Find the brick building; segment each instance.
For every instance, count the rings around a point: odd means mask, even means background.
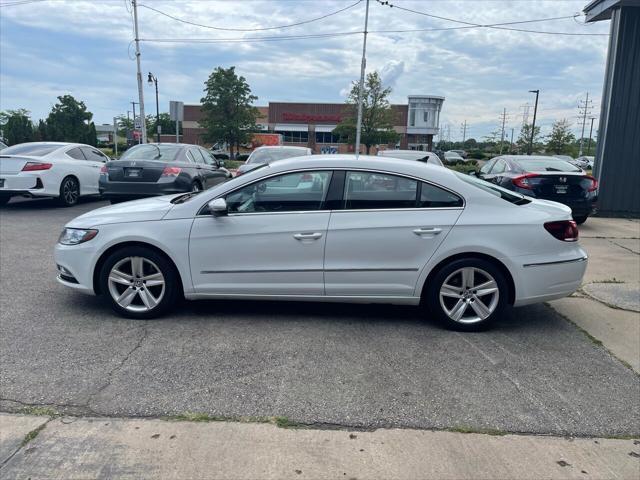
[[[344,103],[309,103],[269,102],[268,106],[258,106],[261,115],[257,122],[262,131],[282,134],[285,145],[310,147],[316,153],[342,153],[353,152],[353,145],[340,142],[331,132],[349,112]],[[438,133],[440,112],[444,101],[444,97],[422,95],[408,96],[407,105],[392,105],[395,119],[395,130],[401,135],[397,146],[402,149],[431,150],[434,136]],[[201,117],[200,105],[184,105],[183,141],[187,143],[202,144],[201,136],[203,132],[198,123]],[[390,147],[386,145],[380,148]]]

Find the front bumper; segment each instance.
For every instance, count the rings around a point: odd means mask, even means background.
[[[90,241],[83,244],[71,246],[56,244],[54,251],[54,258],[58,269],[57,281],[61,284],[86,294],[95,295],[93,284],[93,263],[95,256],[95,250]]]

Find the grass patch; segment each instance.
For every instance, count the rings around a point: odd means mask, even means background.
[[[454,427],[448,428],[447,427],[446,431],[458,433],[472,433],[489,435],[496,436],[503,436],[509,434],[509,432],[507,432],[495,429],[485,428],[476,428],[462,425]]]
[[[60,414],[53,409],[48,407],[27,406],[20,409],[19,413],[23,414],[41,416],[45,416],[54,417]]]
[[[21,447],[23,447],[36,438],[41,431],[45,428],[46,424],[47,423],[43,423],[43,424],[26,434],[21,443]]]
[[[282,416],[268,417],[232,417],[213,415],[200,412],[186,412],[184,413],[162,417],[163,420],[168,421],[205,422],[227,422],[250,423],[269,423],[275,425],[280,428],[296,428],[302,425]]]

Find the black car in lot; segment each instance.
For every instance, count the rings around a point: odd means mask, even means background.
[[[102,167],[99,183],[99,192],[113,203],[145,197],[204,190],[230,179],[232,174],[225,169],[222,161],[216,159],[210,151],[196,145],[164,143],[150,143],[137,145],[127,150],[119,160],[110,161]]]
[[[555,157],[547,156],[506,155],[492,158],[475,174],[480,178],[506,188],[531,197],[555,201],[567,205],[572,209],[572,215],[577,224],[581,224],[585,222],[590,214],[595,212],[598,193],[598,183],[595,178],[587,174],[580,168],[566,161]]]

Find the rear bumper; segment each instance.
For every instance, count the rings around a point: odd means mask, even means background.
[[[179,182],[109,182],[100,182],[99,188],[100,194],[107,198],[140,198],[154,196],[158,196],[188,192],[191,186],[185,183]]]
[[[520,306],[557,299],[570,295],[580,287],[588,264],[587,254],[577,245],[575,250],[567,255],[555,259],[541,258],[537,255],[517,257],[518,262],[517,269],[516,289],[516,298],[513,306]]]
[[[54,192],[47,192],[41,178],[37,175],[21,174],[0,174],[0,178],[4,180],[2,183],[3,185],[0,189],[0,196],[18,196],[22,195],[27,196],[51,196]]]

